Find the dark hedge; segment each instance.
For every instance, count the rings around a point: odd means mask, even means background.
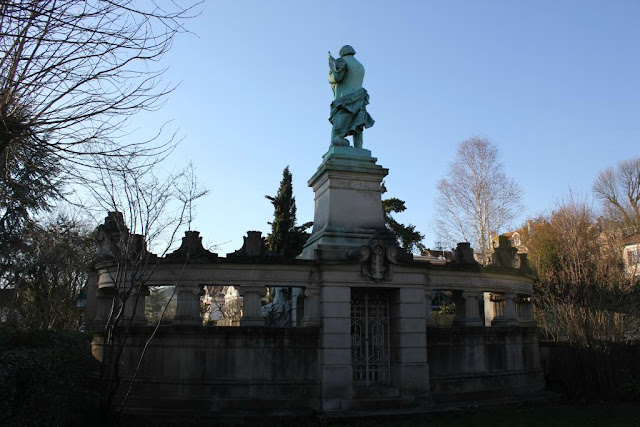
[[[87,374],[91,365],[90,336],[81,332],[19,331],[0,328],[0,425],[18,426],[35,425],[57,426],[85,424],[85,420],[89,411],[87,395]]]

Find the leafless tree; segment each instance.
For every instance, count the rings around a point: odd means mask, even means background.
[[[95,157],[147,157],[150,164],[158,160],[174,146],[173,134],[159,139],[160,129],[155,137],[136,138],[128,124],[133,114],[159,108],[166,96],[175,86],[162,81],[164,70],[160,61],[171,46],[176,35],[185,32],[184,22],[197,14],[198,1],[87,0],[0,0],[0,287],[17,287],[21,281],[15,269],[21,256],[24,232],[36,213],[51,208],[51,202],[65,194],[64,185],[71,179],[85,180],[95,175],[86,171],[102,167],[105,163],[93,161]]]
[[[109,226],[98,230],[98,238],[109,245],[99,252],[99,256],[107,255],[107,261],[113,266],[109,270],[113,295],[103,334],[103,360],[101,373],[102,385],[102,407],[106,412],[112,407],[113,399],[120,385],[120,360],[126,347],[130,330],[133,325],[140,296],[157,267],[160,259],[172,248],[178,233],[193,217],[193,202],[208,193],[198,185],[191,164],[186,170],[160,178],[155,175],[153,165],[144,164],[144,158],[99,157],[94,161],[103,162],[97,170],[100,185],[91,185],[95,208],[102,212],[115,212]],[[156,320],[156,331],[166,313],[180,283],[181,273],[174,285],[174,289]],[[155,330],[148,339],[144,350],[155,335]],[[126,401],[126,396],[120,407],[121,412]],[[185,272],[186,260],[181,271]],[[144,356],[143,352],[136,373]]]
[[[459,144],[455,160],[450,164],[446,176],[437,183],[438,195],[436,201],[437,217],[435,221],[436,232],[441,239],[451,243],[463,241],[471,242],[485,263],[487,259],[492,233],[499,234],[522,212],[521,198],[522,190],[518,184],[504,173],[498,148],[486,139],[472,138]]]
[[[640,231],[640,156],[631,159],[620,161],[615,168],[610,167],[600,172],[593,186],[595,197],[601,202],[605,217],[619,224],[623,234],[631,234]]]
[[[524,237],[532,265],[537,274],[536,301],[538,312],[537,320],[548,339],[568,341],[584,347],[598,347],[609,343],[622,342],[636,335],[640,323],[640,313],[635,281],[624,273],[619,245],[620,238],[618,233],[613,233],[596,221],[593,211],[587,203],[571,195],[550,214],[532,221],[532,234]]]
[[[175,36],[184,31],[183,22],[197,13],[193,2],[116,0],[0,0],[0,128],[0,153],[17,140],[24,144],[26,139],[36,149],[48,152],[57,157],[67,171],[77,171],[78,166],[94,167],[91,161],[94,155],[112,156],[157,155],[168,147],[163,144],[154,145],[147,142],[131,142],[126,125],[134,113],[159,108],[163,99],[175,87],[162,82],[163,69],[158,62],[171,46]]]

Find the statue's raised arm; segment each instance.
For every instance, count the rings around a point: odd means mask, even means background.
[[[346,136],[352,135],[354,148],[362,148],[362,133],[364,129],[373,126],[374,121],[366,110],[366,106],[369,102],[369,97],[366,90],[362,86],[364,75],[364,66],[354,58],[355,51],[350,45],[345,45],[340,50],[340,58],[334,59],[329,51],[329,82],[334,93],[334,100],[331,105],[330,121],[333,125],[331,140],[331,145],[342,146],[350,146]]]

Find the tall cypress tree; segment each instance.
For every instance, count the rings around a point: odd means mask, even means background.
[[[292,188],[292,177],[288,165],[283,171],[283,175],[278,192],[276,196],[265,196],[274,205],[274,221],[269,223],[273,229],[267,238],[270,248],[274,253],[290,258],[297,256],[302,250],[302,248],[309,235],[305,230],[314,223],[308,222],[300,226],[296,226],[296,206]]]

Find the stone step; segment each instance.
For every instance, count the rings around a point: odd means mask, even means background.
[[[401,396],[399,397],[373,398],[342,400],[341,403],[341,409],[347,411],[361,411],[387,409],[401,409],[415,407],[415,398],[412,396]]]
[[[377,398],[396,398],[401,396],[398,389],[393,387],[381,386],[375,386],[373,387],[362,387],[354,388],[354,400],[366,399]]]

